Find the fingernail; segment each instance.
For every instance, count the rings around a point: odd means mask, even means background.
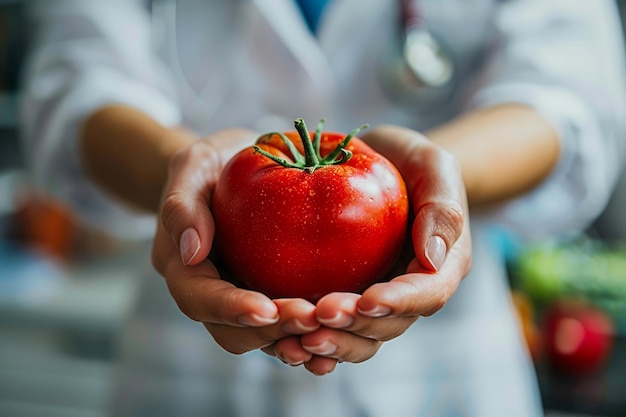
[[[303,364],[305,362],[302,360],[291,360],[283,354],[282,353],[278,353],[276,357],[284,363],[291,366],[298,366]]]
[[[307,326],[303,324],[300,320],[296,319],[292,319],[284,324],[281,329],[286,333],[293,334],[299,334],[308,333],[313,331],[317,329],[320,325],[311,326]]]
[[[328,370],[324,372],[321,372],[317,370],[309,370],[313,375],[321,377],[322,376],[324,376],[332,372],[332,370]]]
[[[278,316],[272,317],[267,317],[261,316],[257,314],[251,313],[253,314],[249,314],[243,315],[238,317],[238,322],[243,325],[246,326],[258,327],[273,324],[278,321]]]
[[[195,257],[200,249],[200,239],[198,234],[196,230],[192,228],[187,228],[182,234],[180,240],[180,245],[181,257],[184,265],[188,265]]]
[[[323,324],[333,328],[344,328],[350,326],[354,321],[352,317],[342,312],[338,312],[334,317],[330,318],[324,318],[318,317],[318,321]]]
[[[368,310],[362,310],[360,309],[358,310],[360,314],[370,317],[375,318],[385,317],[391,313],[391,308],[387,306],[379,305],[378,305]]]
[[[302,347],[309,352],[317,355],[326,356],[331,355],[335,353],[337,349],[336,345],[328,341],[325,341],[320,344],[315,346],[309,346],[303,345]]]
[[[431,236],[427,242],[425,254],[432,267],[435,271],[439,270],[443,264],[446,254],[446,245],[442,238],[438,236]]]

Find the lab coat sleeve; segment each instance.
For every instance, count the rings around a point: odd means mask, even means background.
[[[490,51],[488,64],[480,73],[470,91],[469,106],[483,107],[506,103],[521,103],[533,107],[553,126],[561,141],[561,154],[556,167],[548,178],[533,191],[496,209],[494,214],[496,220],[523,236],[533,238],[577,233],[585,229],[601,212],[606,205],[621,171],[625,149],[626,91],[624,76],[622,33],[617,9],[611,0],[512,0],[503,2],[495,15],[496,42]]]
[[[28,57],[24,74],[24,91],[21,109],[21,127],[26,157],[35,181],[57,196],[68,202],[82,219],[123,238],[143,238],[154,232],[154,217],[136,212],[107,196],[89,180],[80,161],[77,142],[83,122],[93,112],[107,104],[123,104],[140,109],[164,125],[177,125],[181,118],[173,89],[164,66],[153,52],[151,22],[143,1],[134,0],[84,1],[80,0],[44,0],[30,3],[27,10],[34,30],[32,48]]]

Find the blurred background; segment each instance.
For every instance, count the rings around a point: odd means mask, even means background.
[[[93,230],[80,223],[64,205],[34,187],[28,176],[20,150],[17,127],[20,71],[28,39],[23,17],[23,1],[0,0],[0,417],[89,417],[104,416],[112,372],[111,362],[115,355],[116,334],[132,306],[139,278],[149,263],[149,248],[147,244],[117,242],[101,230]]]
[[[0,417],[38,416],[89,417],[102,416],[110,387],[118,331],[132,306],[139,279],[148,262],[149,244],[117,242],[103,231],[90,228],[80,222],[66,206],[35,187],[30,180],[20,150],[17,128],[20,70],[28,38],[23,24],[22,1],[0,0]],[[622,176],[612,200],[600,219],[577,241],[567,243],[543,242],[529,246],[504,233],[494,233],[494,240],[509,258],[511,291],[540,379],[544,403],[549,416],[626,416],[626,244],[626,174]],[[626,2],[619,1],[622,17],[626,16]]]

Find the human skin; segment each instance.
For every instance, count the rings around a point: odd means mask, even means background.
[[[156,269],[165,279],[173,298],[184,313],[192,319],[202,322],[221,347],[234,354],[260,349],[290,365],[304,365],[312,374],[321,375],[331,372],[339,361],[362,362],[374,356],[384,341],[398,337],[421,316],[433,314],[445,305],[469,271],[471,264],[471,240],[468,208],[496,204],[528,191],[541,182],[553,169],[559,154],[558,138],[550,125],[531,109],[520,105],[504,105],[475,111],[424,134],[397,126],[376,126],[359,137],[394,163],[405,179],[416,225],[411,232],[414,257],[405,269],[388,282],[373,285],[362,294],[335,293],[325,296],[315,305],[300,299],[270,299],[260,293],[239,288],[220,278],[215,266],[206,260],[211,248],[215,228],[209,208],[212,190],[226,161],[237,151],[253,142],[258,133],[236,128],[219,131],[200,139],[181,128],[168,129],[138,110],[114,104],[99,110],[86,120],[81,139],[81,156],[88,171],[95,181],[114,196],[129,204],[157,214],[159,219],[153,245],[152,260]]]

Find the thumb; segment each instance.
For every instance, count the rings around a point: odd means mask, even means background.
[[[171,158],[168,179],[163,191],[159,215],[159,219],[165,229],[179,249],[182,262],[186,265],[196,265],[206,258],[210,252],[215,230],[214,220],[210,210],[211,194],[217,180],[220,165],[211,146],[203,142],[198,142],[180,151]]]
[[[427,270],[436,271],[442,266],[451,248],[463,233],[468,213],[467,200],[459,163],[453,155],[433,143],[416,131],[395,126],[380,126],[363,137],[376,149],[392,161],[398,168],[406,182],[408,195],[415,218],[412,230],[412,240],[417,260]]]
[[[412,232],[412,237],[416,257],[421,265],[432,271],[438,271],[443,264],[449,251],[463,233],[464,228],[468,226],[466,219],[468,212],[466,195],[459,164],[450,153],[440,150],[420,152],[418,148],[414,148],[414,154],[408,157],[415,168],[414,174],[410,176],[411,180],[407,181],[407,186],[415,217]]]

